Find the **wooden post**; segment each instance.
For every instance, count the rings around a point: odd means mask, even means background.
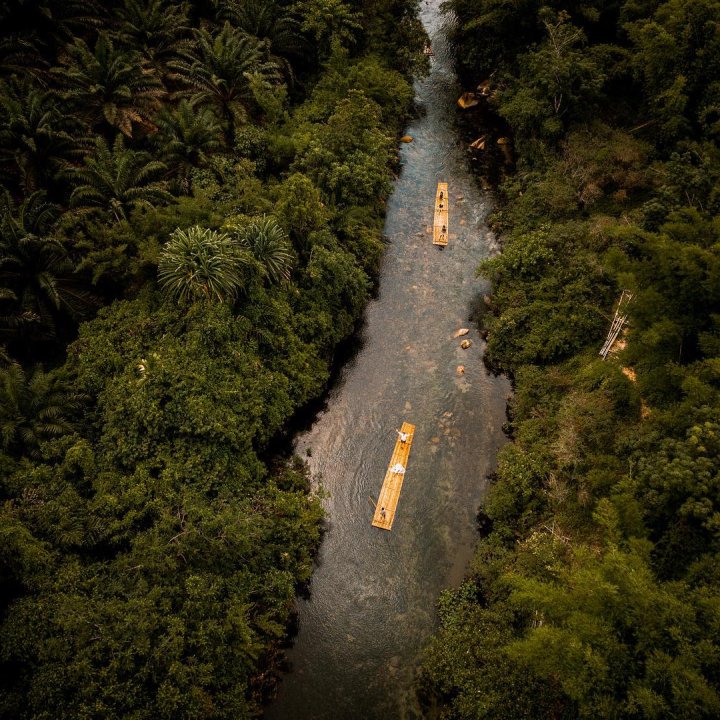
[[[632,292],[623,289],[606,339],[599,353],[604,360],[606,358],[627,320],[626,309],[634,297]],[[625,308],[622,307],[625,302]]]

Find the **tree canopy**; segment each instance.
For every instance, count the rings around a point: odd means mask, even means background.
[[[323,524],[319,496],[302,459],[285,457],[279,438],[290,418],[325,389],[336,346],[354,332],[376,277],[384,203],[396,160],[392,147],[411,105],[411,71],[422,67],[423,34],[411,0],[382,0],[371,7],[344,0],[325,8],[311,2],[170,2],[166,0],[5,2],[0,9],[0,666],[0,718],[253,718],[272,689],[296,591],[309,580]],[[374,110],[362,119],[362,140],[351,148],[357,181],[342,168],[353,110],[370,101]],[[364,97],[363,67],[374,67],[400,94]],[[308,150],[318,136],[328,145],[323,156]],[[334,163],[330,176],[319,164]]]
[[[718,531],[719,310],[718,175],[716,108],[719,3],[672,0],[597,2],[451,0],[448,4],[458,17],[455,33],[460,71],[467,83],[488,79],[490,109],[510,124],[515,153],[515,170],[503,180],[492,223],[502,238],[502,252],[479,268],[494,288],[483,317],[489,366],[510,373],[515,385],[507,427],[513,441],[502,449],[480,517],[483,532],[469,576],[459,590],[445,592],[440,602],[440,628],[427,648],[418,687],[435,717],[477,720],[481,718],[715,718],[720,710]],[[625,328],[605,361],[599,354],[622,290],[632,292]]]

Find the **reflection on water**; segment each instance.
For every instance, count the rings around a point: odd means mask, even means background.
[[[304,457],[311,448],[310,466],[330,495],[325,501],[329,524],[307,600],[298,601],[299,632],[289,656],[291,671],[282,679],[276,700],[266,711],[271,720],[336,720],[417,718],[413,687],[417,654],[434,627],[435,603],[441,588],[460,582],[476,540],[475,513],[503,436],[501,430],[509,383],[486,373],[481,360],[482,340],[471,330],[472,347],[463,351],[453,332],[469,325],[469,315],[486,286],[474,276],[478,262],[494,250],[494,240],[484,222],[489,206],[471,175],[453,123],[458,89],[439,13],[440,0],[425,2],[421,15],[432,40],[435,53],[431,75],[416,84],[416,98],[422,115],[407,130],[415,142],[401,146],[402,172],[389,201],[385,232],[390,241],[381,275],[379,296],[368,307],[361,351],[346,366],[324,409],[310,430],[297,438],[297,452]],[[369,496],[377,497],[395,441],[395,429],[405,420],[417,425],[412,451],[392,533],[372,528]],[[437,181],[450,182],[450,244],[444,251],[431,244],[432,205]]]

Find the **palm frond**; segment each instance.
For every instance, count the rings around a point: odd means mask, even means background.
[[[294,259],[294,254],[285,232],[273,217],[263,215],[244,227],[232,226],[228,228],[241,246],[253,256],[261,267],[264,275],[272,282],[276,282],[289,279]]]
[[[259,75],[267,81],[279,80],[278,64],[267,59],[263,44],[255,38],[233,27],[226,21],[221,30],[214,35],[204,29],[195,31],[196,44],[192,51],[182,51],[179,59],[168,64],[174,72],[173,78],[186,86],[184,93],[194,105],[215,105],[232,126],[235,117],[252,98],[252,92],[249,77],[253,74]]]
[[[196,226],[183,230],[177,229],[163,249],[161,255],[158,270],[158,279],[163,290],[171,297],[184,302],[202,299],[218,302],[224,302],[233,300],[243,285],[242,267],[247,261],[237,244],[226,234]]]
[[[101,32],[92,50],[82,38],[76,38],[74,43],[67,47],[65,55],[60,58],[60,66],[52,70],[65,99],[94,126],[104,121],[131,138],[135,124],[147,129],[154,129],[153,117],[160,105],[165,90],[155,70],[148,67],[138,53],[116,47],[108,34]]]
[[[166,204],[173,201],[172,195],[167,191],[164,183],[155,179],[168,169],[164,163],[152,159],[148,153],[125,149],[122,135],[118,135],[111,150],[101,138],[97,140],[95,154],[86,158],[84,167],[73,169],[69,174],[76,186],[71,195],[70,201],[73,207],[96,207],[111,212],[119,220],[126,217],[129,210],[140,204],[157,205]]]

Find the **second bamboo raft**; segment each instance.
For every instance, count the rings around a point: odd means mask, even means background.
[[[448,184],[440,182],[437,186],[435,201],[435,207],[433,229],[433,244],[445,247],[448,243],[449,227],[449,215],[448,211],[449,207]]]

